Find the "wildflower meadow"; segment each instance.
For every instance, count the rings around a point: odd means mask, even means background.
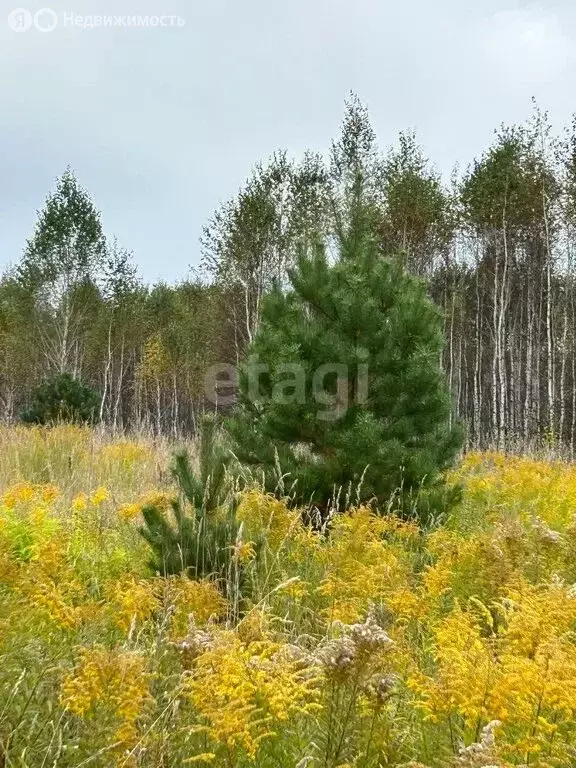
[[[353,504],[319,531],[288,502],[264,493],[255,482],[233,492],[238,529],[231,553],[236,583],[182,574],[163,576],[152,568],[150,546],[140,534],[143,508],[149,504],[168,511],[177,489],[168,470],[170,448],[158,440],[112,440],[88,428],[65,426],[53,428],[3,428],[0,503],[0,766],[24,768],[99,766],[187,766],[326,768],[533,766],[574,766],[576,759],[576,468],[568,463],[470,452],[447,477],[448,485],[461,486],[461,498],[442,525],[424,529],[411,520]]]

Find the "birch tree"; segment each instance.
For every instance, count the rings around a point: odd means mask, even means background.
[[[99,214],[87,192],[80,186],[72,170],[68,169],[57,181],[55,191],[48,196],[44,208],[39,212],[34,234],[28,242],[18,269],[19,280],[35,297],[38,318],[37,329],[42,345],[47,370],[76,373],[78,360],[77,351],[79,340],[79,329],[85,316],[84,287],[98,279],[106,254],[106,245]]]

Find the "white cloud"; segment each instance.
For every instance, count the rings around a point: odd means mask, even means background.
[[[495,13],[486,23],[483,32],[483,44],[484,52],[489,61],[498,68],[502,76],[518,84],[531,84],[551,82],[563,74],[576,60],[576,45],[573,37],[556,15],[535,6]]]

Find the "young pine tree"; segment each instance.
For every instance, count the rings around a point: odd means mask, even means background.
[[[385,506],[397,493],[405,502],[424,488],[441,489],[440,472],[451,464],[462,444],[462,428],[451,420],[451,399],[440,364],[443,337],[440,310],[427,298],[425,282],[406,273],[398,260],[382,258],[374,238],[357,231],[371,232],[358,218],[357,226],[339,237],[340,260],[330,266],[324,245],[318,244],[310,255],[302,254],[290,275],[292,289],[284,294],[278,288],[265,300],[261,326],[249,350],[249,356],[240,373],[239,406],[228,423],[238,459],[261,470],[271,491],[288,485],[300,503],[311,503],[324,511],[353,492],[354,501],[371,500]]]
[[[166,575],[184,572],[194,579],[211,578],[220,582],[224,590],[229,592],[229,585],[238,581],[238,564],[234,558],[234,548],[240,533],[229,498],[230,491],[226,469],[230,456],[221,442],[216,421],[210,417],[206,417],[203,423],[199,441],[198,472],[194,472],[185,451],[177,452],[174,458],[173,473],[180,490],[179,498],[173,501],[171,513],[150,504],[142,509],[144,524],[140,529],[140,533],[150,546],[153,554],[150,565],[153,570]]]
[[[33,392],[30,406],[21,412],[20,417],[23,422],[31,424],[52,425],[62,422],[91,423],[98,422],[101,398],[99,394],[68,373],[60,373],[52,376],[41,383]]]

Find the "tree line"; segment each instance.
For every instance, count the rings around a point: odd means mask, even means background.
[[[209,386],[224,364],[237,365],[259,327],[263,297],[275,286],[286,286],[288,271],[308,248],[322,242],[329,257],[343,241],[354,251],[354,231],[369,231],[380,253],[398,260],[406,270],[426,280],[429,293],[443,313],[445,342],[442,361],[453,395],[456,413],[467,423],[469,444],[485,447],[546,442],[573,448],[576,436],[576,287],[573,255],[576,243],[576,122],[557,137],[537,106],[527,124],[497,129],[491,146],[447,183],[424,154],[413,133],[402,133],[393,149],[381,152],[365,106],[353,95],[346,104],[340,133],[325,155],[309,152],[296,162],[283,151],[255,167],[237,194],[213,214],[202,233],[200,269],[177,284],[146,285],[139,277],[132,254],[105,235],[99,212],[70,169],[65,172],[48,198],[20,259],[4,273],[0,282],[0,405],[2,418],[12,422],[28,404],[34,388],[51,374],[68,372],[100,392],[99,417],[114,430],[146,428],[176,436],[195,431],[202,412],[221,407]]]

